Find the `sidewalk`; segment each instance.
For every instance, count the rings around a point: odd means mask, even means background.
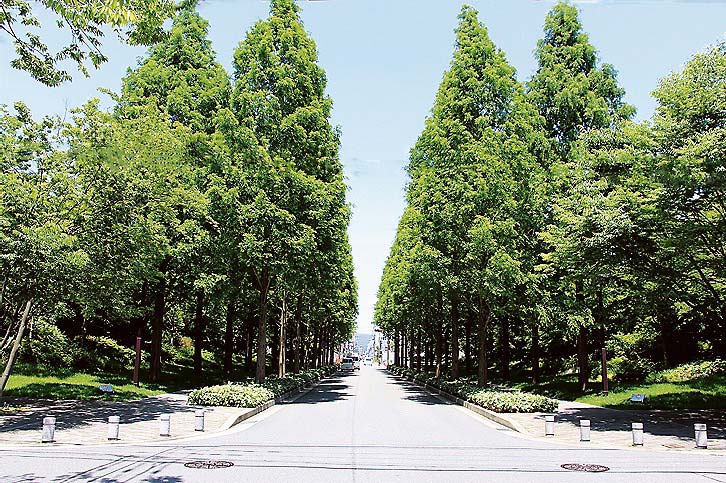
[[[202,434],[194,431],[195,410],[200,408],[186,405],[187,393],[168,394],[127,402],[28,399],[24,398],[11,399],[7,401],[13,409],[6,411],[0,411],[0,444],[40,444],[43,417],[52,416],[56,417],[56,429],[55,436],[56,444],[88,444],[109,443],[107,436],[107,422],[109,416],[120,416],[120,440],[110,443],[130,443],[167,441]],[[205,434],[225,429],[228,420],[250,410],[244,408],[205,407]],[[163,414],[171,414],[171,437],[163,437],[159,435],[159,417]]]
[[[544,440],[575,444],[580,444],[579,420],[584,419],[591,420],[591,441],[586,445],[614,447],[632,447],[631,422],[642,422],[644,426],[644,449],[695,449],[694,423],[706,423],[708,428],[709,450],[726,451],[726,410],[700,410],[694,411],[672,410],[616,410],[575,402],[561,401],[555,420],[555,437],[544,437],[544,413],[527,414],[523,413],[506,413],[501,415],[517,424],[528,435]]]

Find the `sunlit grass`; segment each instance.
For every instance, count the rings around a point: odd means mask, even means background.
[[[57,377],[44,375],[40,376],[20,374],[12,375],[9,379],[5,394],[8,396],[21,397],[60,399],[99,400],[111,400],[124,401],[138,399],[165,393],[163,390],[149,388],[143,384],[139,387],[129,384],[113,385],[114,393],[105,393],[99,390],[99,385],[109,383],[108,379],[101,376],[78,372],[67,376]]]

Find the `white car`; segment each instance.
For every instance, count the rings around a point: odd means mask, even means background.
[[[361,364],[360,357],[356,356],[354,356],[352,357],[354,369],[360,370],[361,366]]]
[[[341,369],[344,370],[354,370],[355,366],[354,365],[353,359],[348,357],[344,357],[342,360]]]

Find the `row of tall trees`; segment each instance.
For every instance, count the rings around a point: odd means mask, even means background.
[[[195,372],[202,373],[203,350],[217,355],[227,373],[233,372],[236,359],[263,380],[269,364],[277,374],[330,362],[335,347],[352,336],[356,312],[356,289],[347,230],[350,214],[340,160],[338,130],[330,124],[332,101],[325,93],[326,76],[317,62],[316,45],[303,29],[293,0],[273,0],[269,19],[256,23],[236,49],[232,77],[216,60],[207,35],[207,22],[196,13],[195,2],[184,2],[175,17],[170,32],[123,80],[112,112],[102,112],[95,100],[74,111],[71,121],[47,119],[37,123],[21,103],[0,115],[2,170],[0,178],[0,320],[3,349],[16,350],[33,320],[50,321],[81,345],[87,336],[108,335],[129,347],[138,333],[149,340],[150,380],[159,380],[167,347],[172,347],[184,336],[193,338]]]
[[[726,143],[726,49],[722,44],[694,56],[682,71],[663,80],[654,95],[659,104],[652,122],[633,123],[634,108],[625,103],[613,66],[601,64],[579,21],[577,8],[565,2],[557,4],[546,17],[543,36],[535,51],[539,69],[523,86],[502,52],[491,41],[475,10],[465,6],[460,14],[453,60],[441,83],[430,117],[410,155],[407,205],[382,276],[374,320],[395,344],[395,362],[460,376],[462,361],[483,386],[489,379],[488,370],[495,366],[502,380],[527,373],[537,383],[541,372],[577,371],[580,389],[585,389],[600,347],[610,346],[618,356],[637,366],[667,365],[691,359],[726,355],[726,221]]]

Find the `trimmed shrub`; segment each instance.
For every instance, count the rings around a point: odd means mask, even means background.
[[[188,404],[193,405],[216,406],[246,407],[255,407],[264,403],[275,397],[273,392],[266,388],[256,384],[229,384],[217,386],[207,387],[193,391],[188,395]]]
[[[548,397],[519,391],[482,388],[476,385],[473,381],[464,378],[455,380],[449,380],[442,378],[437,378],[427,373],[419,373],[407,368],[390,365],[389,370],[395,374],[410,378],[422,383],[426,383],[450,394],[492,411],[517,413],[532,412],[551,412],[556,410],[558,406],[558,401]]]

